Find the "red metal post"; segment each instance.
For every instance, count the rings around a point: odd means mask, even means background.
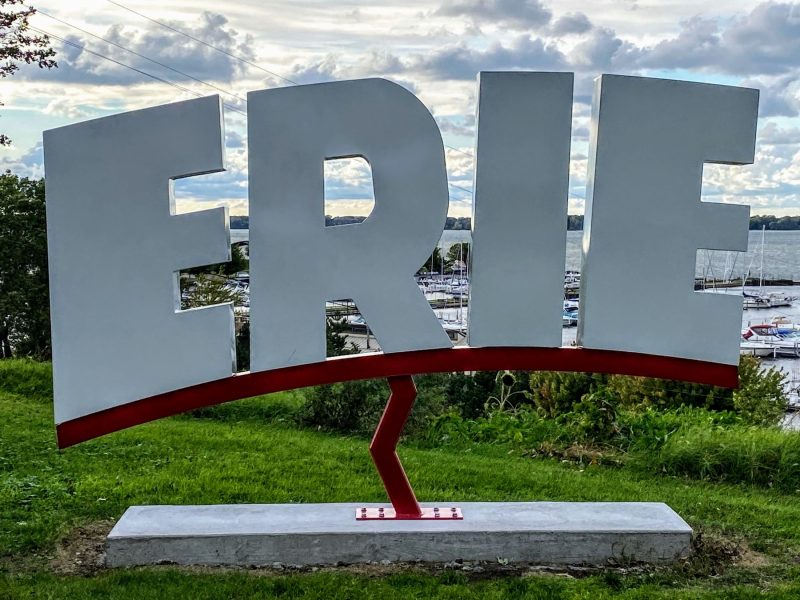
[[[388,401],[369,448],[375,465],[395,510],[397,519],[416,519],[422,517],[422,511],[396,452],[396,446],[415,401],[417,393],[415,385],[411,376],[406,375],[387,378],[391,391]]]

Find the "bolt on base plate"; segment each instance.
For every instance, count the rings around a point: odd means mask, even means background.
[[[367,520],[463,520],[463,515],[461,509],[456,507],[445,507],[421,508],[421,515],[404,515],[398,516],[394,508],[386,507],[375,508],[361,507],[356,509],[356,520],[362,521]]]

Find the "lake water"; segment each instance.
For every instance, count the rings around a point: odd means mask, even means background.
[[[740,277],[749,268],[750,277],[758,277],[761,262],[762,236],[761,231],[751,231],[749,237],[749,249],[747,253],[698,250],[697,275],[720,278],[729,277]],[[790,279],[800,283],[800,231],[766,231],[764,238],[763,252],[764,258],[764,277],[771,279]],[[768,322],[780,316],[794,323],[800,323],[800,299],[790,307],[743,311],[742,329],[752,324]],[[568,231],[567,236],[567,251],[565,268],[580,271],[582,231]],[[763,365],[782,369],[787,373],[791,388],[800,385],[800,359],[779,358],[763,360]],[[471,232],[467,230],[446,230],[438,244],[445,253],[455,243],[471,241]],[[800,296],[800,287],[764,287],[764,292],[783,292],[793,296]],[[569,345],[575,341],[576,327],[563,328],[563,345]],[[231,231],[232,242],[247,241],[249,230],[235,230]],[[757,288],[747,287],[745,291],[758,292]],[[731,289],[726,293],[741,293],[739,289]]]
[[[760,273],[761,255],[762,248],[760,231],[750,231],[748,253],[699,250],[696,269],[696,276],[720,279],[741,277],[749,269],[750,277],[758,277]],[[767,231],[764,236],[763,255],[763,269],[764,277],[770,279],[789,279],[800,282],[800,231]],[[565,268],[571,270],[580,270],[582,231],[567,231],[567,247]],[[467,230],[445,230],[438,245],[446,252],[455,243],[471,241],[471,232]],[[249,238],[249,230],[231,229],[232,242],[245,241]]]

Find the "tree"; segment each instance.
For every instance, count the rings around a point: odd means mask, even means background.
[[[45,208],[45,181],[21,178],[6,171],[0,178],[0,357],[7,358],[17,355],[27,355],[47,360],[51,354]]]
[[[245,296],[244,291],[230,287],[222,272],[215,274],[200,274],[189,280],[182,293],[181,308],[187,309],[231,302],[236,306],[240,306],[244,302]]]
[[[439,273],[442,269],[442,258],[440,249],[437,245],[434,249],[431,255],[421,267],[418,271],[418,274],[423,273]]]
[[[45,35],[36,35],[29,33],[29,19],[37,11],[33,8],[25,5],[25,0],[0,0],[0,79],[13,75],[19,68],[19,63],[37,64],[39,68],[45,68],[49,69],[58,66],[53,57],[56,53],[50,46],[50,39]],[[7,136],[0,134],[0,145],[8,145],[11,141]]]
[[[231,246],[231,261],[209,265],[195,267],[185,270],[185,273],[193,275],[211,274],[228,276],[232,276],[237,273],[249,270],[249,262],[245,255],[241,244],[238,243]]]
[[[466,242],[461,242],[455,244],[449,248],[445,261],[446,269],[450,271],[453,271],[465,268],[466,265],[469,265],[470,244]]]

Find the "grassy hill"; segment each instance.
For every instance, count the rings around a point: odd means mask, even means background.
[[[316,598],[748,598],[800,598],[800,489],[793,492],[656,475],[630,467],[588,465],[530,456],[524,452],[490,445],[435,449],[403,446],[399,451],[421,501],[517,500],[666,501],[698,531],[696,557],[671,568],[654,569],[626,566],[601,571],[577,570],[557,573],[516,565],[481,565],[476,569],[397,565],[322,570],[230,570],[169,567],[108,570],[97,565],[101,541],[115,520],[132,504],[160,504],[385,501],[385,494],[367,453],[368,440],[298,428],[290,417],[303,398],[300,392],[240,401],[203,416],[183,415],[107,436],[60,452],[55,446],[49,365],[19,361],[0,362],[0,598],[220,598],[249,597]]]

